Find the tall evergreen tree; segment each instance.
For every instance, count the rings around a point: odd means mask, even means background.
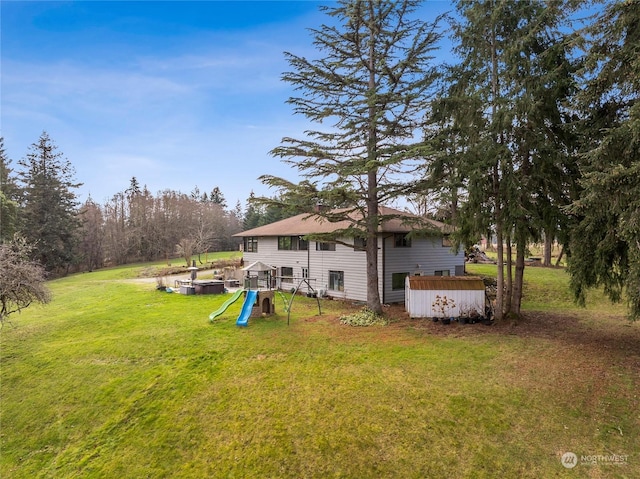
[[[507,216],[516,246],[515,275],[511,292],[510,313],[520,316],[526,251],[530,241],[539,241],[543,235],[555,236],[565,214],[560,210],[569,204],[570,198],[567,194],[576,178],[575,158],[572,154],[573,143],[567,127],[570,117],[567,105],[570,97],[575,91],[573,74],[576,67],[570,58],[574,35],[560,32],[571,6],[565,1],[545,2],[532,0],[517,2],[516,16],[520,17],[519,32],[521,39],[517,49],[510,49],[506,58],[509,67],[507,93],[511,106],[512,130],[508,133],[512,162],[509,166],[513,180],[508,190]]]
[[[462,71],[457,80],[468,99],[466,104],[482,105],[483,117],[474,123],[480,133],[471,154],[465,154],[463,167],[468,181],[467,201],[462,215],[464,222],[462,231],[483,234],[490,225],[495,232],[498,250],[498,285],[496,317],[511,313],[517,316],[520,312],[526,248],[531,239],[537,239],[544,228],[554,234],[562,206],[567,204],[565,178],[573,171],[564,125],[568,116],[565,105],[572,90],[572,64],[570,60],[570,38],[561,33],[571,5],[565,1],[542,2],[534,0],[492,0],[476,1],[460,0],[457,5],[462,21],[455,26]],[[516,276],[512,276],[511,242],[516,244]]]
[[[73,190],[81,185],[74,180],[75,171],[70,162],[63,157],[63,153],[57,151],[57,147],[45,131],[36,142],[31,145],[25,157],[18,162],[21,169],[18,175],[22,188],[21,200],[22,208],[20,230],[29,243],[35,245],[34,249],[35,257],[48,271],[65,272],[75,259],[78,229],[80,224],[77,214],[78,201]]]
[[[640,320],[640,66],[640,2],[629,0],[609,3],[602,13],[587,30],[586,83],[578,98],[584,121],[582,126],[584,145],[583,192],[571,209],[579,223],[572,234],[569,267],[572,289],[578,301],[584,305],[588,288],[601,287],[612,301],[619,301],[627,295],[629,317]]]
[[[4,147],[4,139],[0,136],[0,243],[12,240],[17,228],[18,214],[18,188],[14,177],[12,168],[10,167],[11,161],[6,154]]]
[[[423,142],[414,140],[421,128],[425,110],[437,72],[431,64],[433,51],[441,36],[437,29],[437,22],[426,22],[413,17],[418,1],[414,0],[394,1],[344,0],[331,7],[320,7],[335,23],[311,30],[320,58],[312,60],[289,53],[284,53],[292,69],[282,77],[302,94],[288,99],[294,111],[319,124],[331,123],[325,131],[310,130],[303,139],[283,138],[281,145],[272,151],[273,155],[285,159],[318,189],[318,200],[324,204],[347,203],[348,207],[337,217],[324,213],[330,221],[345,219],[353,222],[353,228],[366,237],[367,306],[374,312],[381,313],[377,262],[379,226],[386,218],[379,214],[379,206],[405,194],[408,188],[406,179],[398,176],[407,172],[407,163],[419,155]],[[267,185],[273,182],[274,178],[266,178]]]
[[[237,223],[239,229],[241,227],[240,226],[243,222],[244,216],[241,203],[238,199],[234,208],[231,212],[231,213],[235,219],[235,223]]]
[[[208,201],[214,204],[220,205],[221,208],[226,209],[227,207],[226,200],[222,192],[219,187],[215,186],[212,190],[209,195],[209,199]]]
[[[256,206],[255,201],[255,194],[252,190],[246,203],[245,211],[243,217],[243,230],[247,230],[255,228],[260,226],[260,208]]]
[[[459,227],[458,211],[468,188],[468,172],[465,166],[472,163],[478,151],[474,147],[481,140],[480,133],[486,127],[486,120],[483,114],[483,105],[478,97],[470,94],[468,82],[469,76],[464,69],[455,65],[444,67],[442,90],[432,102],[428,112],[429,124],[425,133],[426,140],[431,147],[424,159],[424,182],[420,185],[420,189],[412,198],[412,202],[417,205],[422,204],[422,209],[428,208],[439,217],[433,218]],[[464,238],[460,228],[455,236],[459,244],[467,243],[476,238]]]

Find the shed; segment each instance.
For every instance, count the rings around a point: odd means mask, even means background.
[[[474,310],[480,316],[484,316],[485,308],[485,288],[483,280],[479,277],[457,276],[453,277],[437,276],[407,276],[405,284],[405,307],[411,318],[436,317],[454,317],[469,316]]]

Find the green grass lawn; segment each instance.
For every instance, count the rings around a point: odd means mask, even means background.
[[[627,323],[619,306],[613,308],[597,296],[588,310],[575,309],[567,292],[564,271],[527,267],[525,305],[528,315],[519,326],[443,325],[424,320],[411,320],[392,308],[397,319],[385,327],[354,328],[339,324],[338,315],[357,306],[335,301],[322,301],[323,315],[318,317],[315,300],[296,298],[289,327],[280,300],[275,316],[250,321],[248,329],[234,326],[242,303],[238,301],[213,324],[207,318],[228,296],[188,296],[158,292],[153,284],[130,281],[139,274],[131,267],[86,273],[50,282],[54,300],[47,306],[31,306],[1,330],[0,477],[13,478],[175,478],[232,477],[273,478],[334,477],[455,478],[640,477],[640,325]],[[563,468],[559,457],[568,450],[580,456],[617,454],[626,456],[623,464],[579,464],[573,469]],[[472,265],[471,272],[495,275],[495,266]]]

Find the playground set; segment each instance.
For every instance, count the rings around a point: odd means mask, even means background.
[[[244,299],[241,311],[236,321],[236,326],[247,327],[250,318],[269,316],[275,313],[275,297],[276,293],[281,297],[284,303],[284,308],[287,313],[287,324],[290,324],[290,314],[292,305],[299,289],[303,284],[307,285],[318,305],[318,314],[322,314],[320,302],[317,294],[306,278],[299,279],[296,287],[292,289],[292,295],[289,299],[280,291],[273,288],[276,278],[274,274],[275,268],[258,261],[244,268],[246,275],[244,279],[244,288],[237,290],[220,308],[209,315],[209,321],[212,322],[227,311],[226,310],[243,295]]]

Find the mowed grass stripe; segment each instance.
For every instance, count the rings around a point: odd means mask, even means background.
[[[456,325],[447,331],[424,320],[403,320],[388,327],[352,328],[339,324],[336,317],[359,306],[333,301],[323,302],[323,315],[318,318],[315,300],[296,298],[289,327],[279,302],[277,316],[253,320],[245,330],[235,326],[240,300],[212,325],[207,316],[229,296],[185,296],[154,291],[155,285],[105,279],[104,273],[94,281],[90,273],[52,282],[54,303],[26,310],[1,332],[2,385],[0,477],[472,477],[633,477],[640,472],[637,356],[612,350],[595,354],[588,344],[572,344],[553,336],[520,335],[478,325]],[[570,471],[562,467],[558,457],[565,451],[596,454],[609,451],[630,456],[626,466],[582,466]],[[623,318],[590,319],[579,320],[582,328],[601,329],[603,336],[617,331]],[[542,288],[534,276],[527,279]],[[582,313],[567,306],[572,315]]]

